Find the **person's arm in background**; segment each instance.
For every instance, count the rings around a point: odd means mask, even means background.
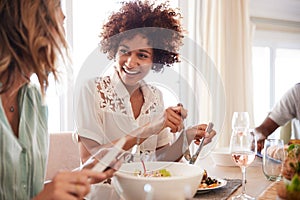
[[[299,104],[300,98],[300,84],[296,84],[296,85],[287,91],[282,97],[275,105],[272,110],[260,126],[256,127],[254,131],[258,138],[258,152],[259,150],[260,152],[263,147],[263,141],[270,135],[280,126],[282,126],[292,119],[300,115],[299,113],[300,107],[299,109],[300,102]]]
[[[255,130],[254,130],[258,138],[257,139],[257,146],[259,153],[263,148],[264,144],[264,140],[276,130],[279,126],[279,125],[270,118],[268,117],[266,117],[262,124],[255,128]]]

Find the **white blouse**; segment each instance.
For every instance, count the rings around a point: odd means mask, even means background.
[[[151,122],[155,117],[161,115],[164,110],[164,105],[161,91],[155,87],[147,84],[143,81],[140,82],[142,92],[144,97],[144,103],[141,109],[140,115],[135,119],[134,114],[132,110],[129,93],[120,79],[116,71],[112,76],[100,77],[90,80],[82,87],[78,101],[78,105],[75,107],[76,111],[75,117],[78,134],[81,136],[95,141],[102,145],[122,137],[139,127]],[[169,130],[166,128],[157,135],[153,135],[143,142],[140,146],[140,151],[155,151],[156,148],[170,143],[171,139]]]

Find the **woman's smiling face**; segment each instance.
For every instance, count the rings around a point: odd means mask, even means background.
[[[120,42],[116,55],[116,65],[118,73],[122,81],[126,87],[137,87],[139,82],[147,75],[152,67],[153,63],[153,50],[151,46],[149,46],[147,38],[140,34],[136,34],[132,39],[125,39]]]

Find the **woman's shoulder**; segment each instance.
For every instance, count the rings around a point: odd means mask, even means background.
[[[30,82],[30,83],[27,84],[23,86],[23,90],[28,94],[32,96],[39,97],[41,97],[41,88],[36,84]]]
[[[30,82],[31,83],[25,84],[22,88],[22,96],[26,99],[32,101],[30,102],[35,102],[35,106],[40,105],[44,106],[45,104],[45,96],[42,96],[41,89],[39,85],[35,84]]]

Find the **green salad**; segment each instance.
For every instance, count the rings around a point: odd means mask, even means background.
[[[135,170],[134,174],[135,176],[146,177],[171,177],[171,173],[166,169],[158,169],[160,170],[156,170],[143,172],[140,170]]]

